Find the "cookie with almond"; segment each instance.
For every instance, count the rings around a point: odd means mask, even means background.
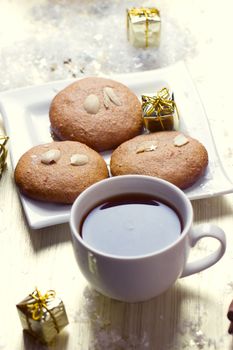
[[[138,136],[122,144],[112,153],[110,165],[112,176],[132,174],[138,174],[158,177],[167,180],[182,189],[188,188],[196,182],[203,174],[208,164],[208,154],[206,149],[202,143],[195,139],[178,131],[162,131]]]
[[[64,203],[71,204],[81,192],[94,183],[99,181],[108,177],[108,171],[107,166],[103,158],[95,151],[84,144],[72,141],[62,141],[58,142],[53,142],[35,146],[22,155],[17,164],[14,174],[15,181],[21,193],[31,198],[45,202]]]
[[[71,140],[81,142],[98,151],[102,151],[115,148],[123,142],[140,134],[142,127],[142,118],[141,103],[135,94],[126,86],[114,80],[98,77],[88,77],[79,80],[68,86],[57,94],[51,102],[49,114],[52,133],[62,140]]]

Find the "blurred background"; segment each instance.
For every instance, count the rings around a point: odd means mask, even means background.
[[[148,1],[104,0],[10,0],[0,0],[0,90],[41,83],[53,80],[79,77],[85,75],[95,75],[132,72],[153,69],[166,66],[180,60],[191,61],[200,59],[203,65],[207,65],[215,56],[217,64],[220,52],[226,55],[226,48],[221,26],[225,24],[227,36],[227,22],[231,15],[227,7],[215,7],[212,0],[168,0]],[[126,9],[133,6],[156,6],[161,12],[162,26],[160,48],[155,48],[140,49],[132,47],[127,40],[126,29]],[[230,0],[223,0],[230,6]]]

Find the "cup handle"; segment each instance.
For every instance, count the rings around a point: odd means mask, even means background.
[[[216,251],[206,257],[193,262],[188,262],[185,266],[183,271],[181,277],[185,277],[201,271],[208,268],[216,263],[224,255],[226,248],[226,237],[224,231],[215,225],[209,224],[204,224],[194,228],[190,235],[190,247],[194,247],[199,240],[205,237],[211,237],[216,239],[220,242],[220,246],[216,250]]]

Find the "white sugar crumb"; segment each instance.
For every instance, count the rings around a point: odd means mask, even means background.
[[[94,320],[98,320],[99,317],[97,313],[97,306],[99,294],[94,290],[87,288],[84,291],[83,296],[82,307],[76,312],[72,315],[73,321],[76,323],[80,322],[81,323],[87,323],[90,321]]]
[[[89,350],[100,350],[104,349],[113,350],[119,350],[117,349],[124,350],[136,350],[150,349],[150,342],[148,341],[148,337],[145,333],[142,337],[132,334],[127,337],[128,338],[123,339],[120,334],[119,331],[115,330],[111,330],[110,332],[104,331],[106,330],[102,330],[96,334],[96,338],[95,339],[88,349]]]
[[[218,343],[215,339],[214,339],[207,337],[207,336],[200,327],[201,319],[196,323],[190,320],[185,320],[182,322],[182,326],[180,327],[179,332],[183,337],[186,340],[183,340],[182,345],[183,346],[178,347],[177,350],[184,349],[188,349],[186,350],[192,349],[196,350],[209,349],[214,350],[223,348],[222,347],[222,339],[219,339]],[[171,347],[172,350],[177,349],[174,345],[174,348]]]
[[[83,295],[82,306],[78,311],[70,315],[70,317],[74,323],[90,323],[92,329],[93,335],[92,339],[88,348],[88,350],[101,350],[105,349],[112,350],[144,350],[151,349],[150,344],[149,337],[146,332],[140,335],[133,333],[128,334],[123,337],[121,333],[121,329],[112,325],[110,320],[99,314],[98,309],[98,305],[102,297],[99,293],[89,288],[85,288]]]

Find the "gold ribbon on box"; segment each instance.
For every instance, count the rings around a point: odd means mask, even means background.
[[[149,19],[156,16],[160,17],[160,13],[158,9],[154,8],[147,8],[141,7],[143,8],[133,8],[128,10],[128,14],[129,18],[131,15],[134,16],[145,17],[146,23],[145,35],[146,37],[146,47],[150,46],[149,45]]]
[[[171,96],[169,90],[165,87],[158,91],[155,96],[152,97],[148,96],[142,95],[142,108],[144,117],[148,117],[152,116],[157,117],[163,129],[164,130],[166,129],[165,128],[163,124],[162,117],[168,115],[172,115],[176,112],[178,116],[178,110],[176,104],[174,100]]]
[[[2,174],[2,173],[4,169],[6,162],[7,153],[6,144],[9,138],[8,136],[0,136],[0,179]]]
[[[53,321],[57,334],[60,331],[57,323],[56,319],[47,305],[47,301],[50,299],[54,299],[56,294],[54,290],[51,290],[47,291],[43,296],[37,288],[30,295],[35,301],[34,303],[28,304],[26,305],[28,310],[30,311],[32,319],[36,321],[41,320],[44,314],[44,309],[49,313]]]

